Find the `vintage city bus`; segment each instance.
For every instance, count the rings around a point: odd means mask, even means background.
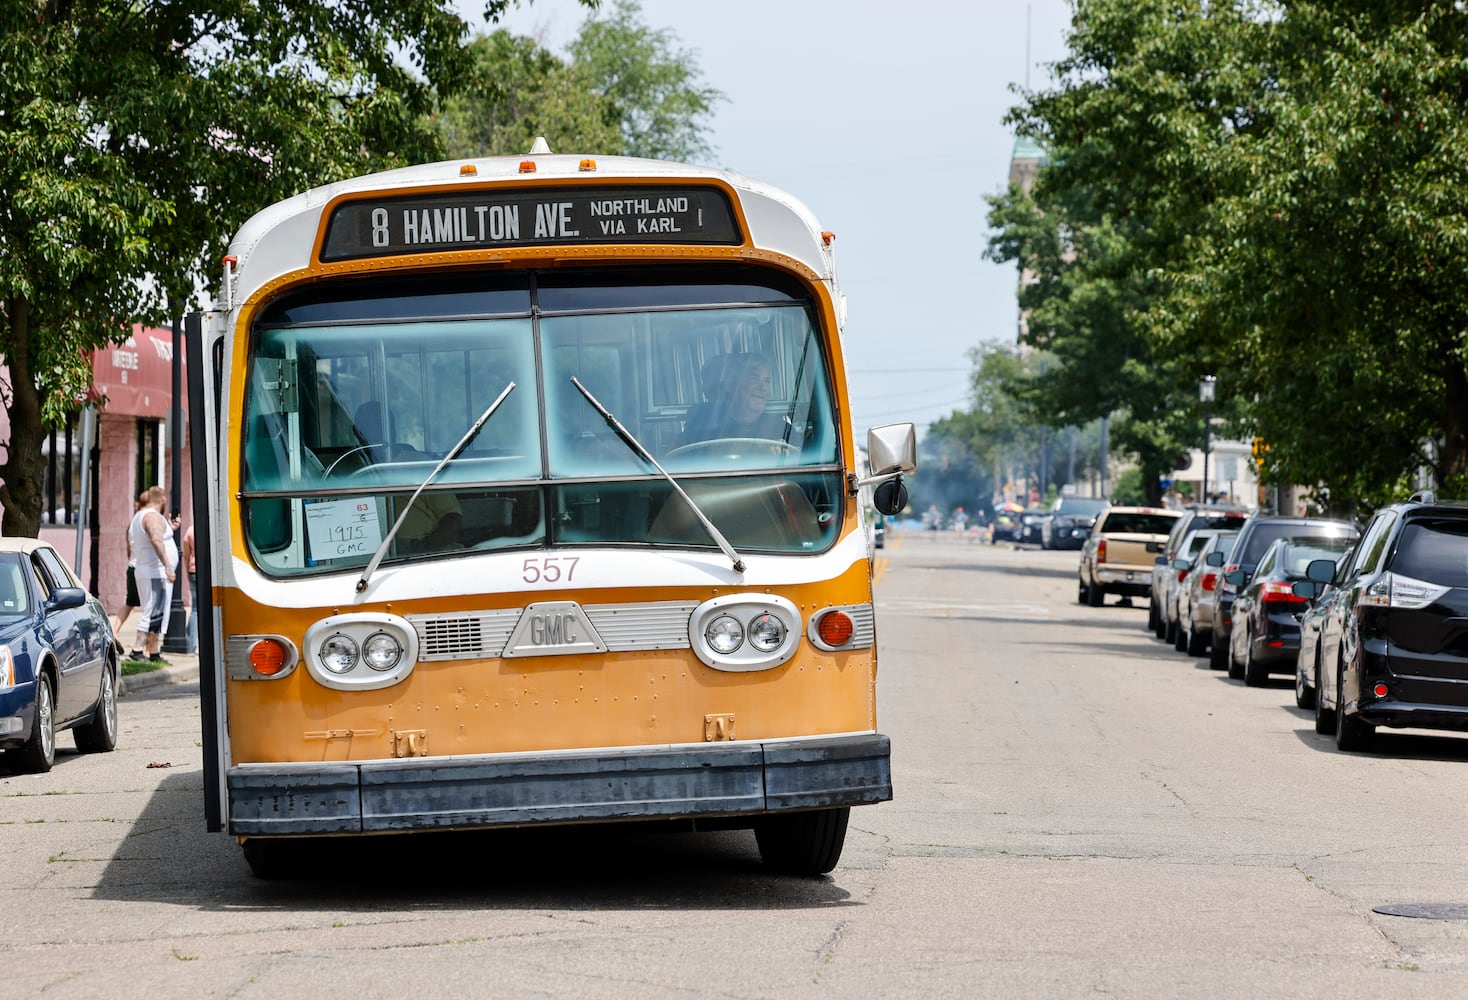
[[[257,876],[281,873],[296,838],[640,820],[751,828],[767,867],[806,876],[831,871],[841,854],[850,807],[890,799],[889,740],[878,731],[870,537],[862,496],[895,513],[916,460],[912,425],[888,425],[867,434],[869,475],[858,465],[840,337],[844,311],[829,233],[790,195],[732,173],[657,161],[554,155],[540,141],[527,156],[420,165],[325,186],[264,209],[235,235],[215,308],[190,318],[190,383],[200,590],[208,825],[236,836]]]

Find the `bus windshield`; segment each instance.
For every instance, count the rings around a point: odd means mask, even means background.
[[[368,562],[411,496],[507,386],[515,386],[503,403],[412,504],[384,561],[515,547],[660,544],[711,548],[715,543],[669,483],[611,428],[571,380],[573,376],[674,476],[735,547],[750,551],[819,552],[834,543],[845,500],[828,369],[811,296],[794,281],[752,270],[667,269],[653,273],[555,272],[334,284],[283,297],[265,307],[253,326],[244,418],[241,481],[250,550],[258,565],[272,575],[341,571]]]

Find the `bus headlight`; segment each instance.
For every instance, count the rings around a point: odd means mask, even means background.
[[[716,652],[727,655],[737,651],[744,641],[744,629],[737,620],[725,614],[716,618],[707,625],[704,631],[704,635],[710,647]]]
[[[338,633],[327,637],[320,645],[318,656],[323,667],[335,674],[345,674],[357,664],[359,657],[359,647],[350,637]]]
[[[373,612],[356,612],[327,617],[318,621],[307,629],[302,650],[310,652],[302,657],[312,677],[324,687],[346,691],[380,689],[398,683],[410,676],[418,657],[418,637],[413,625],[399,615]]]
[[[385,632],[378,631],[368,638],[363,648],[363,657],[368,667],[377,671],[385,671],[393,669],[401,660],[403,649],[397,639]]]
[[[771,669],[791,660],[801,643],[801,616],[794,603],[773,594],[727,594],[705,602],[695,609],[689,619],[689,637],[691,647],[702,662],[711,668],[728,671],[753,671]]]
[[[758,615],[751,623],[749,630],[749,641],[758,649],[765,652],[777,650],[783,642],[788,630],[780,619],[769,613]]]

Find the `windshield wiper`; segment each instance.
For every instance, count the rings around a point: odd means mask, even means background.
[[[512,380],[473,424],[454,447],[437,464],[420,484],[403,507],[387,535],[365,568],[355,587],[357,594],[365,591],[370,577],[378,566],[395,537],[414,503],[439,472],[458,456],[515,387],[516,383]]]
[[[659,472],[682,498],[716,544],[731,561],[735,571],[742,574],[747,569],[743,560],[724,536],[677,481],[657,462],[643,445],[594,396],[574,375],[569,379],[624,443]]]

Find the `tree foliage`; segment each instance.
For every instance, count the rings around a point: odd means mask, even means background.
[[[276,200],[330,180],[438,156],[442,145],[429,117],[436,95],[452,94],[467,81],[471,64],[463,45],[468,28],[447,0],[305,0],[288,4],[209,0],[143,4],[0,0],[0,255],[0,345],[11,379],[2,392],[12,431],[0,472],[5,534],[36,535],[41,510],[43,426],[61,422],[90,384],[89,352],[126,336],[133,322],[165,323],[192,301],[198,283],[212,278],[229,236],[251,213]],[[498,17],[509,0],[485,0],[486,17]]]
[[[1219,376],[1219,412],[1238,436],[1261,435],[1271,443],[1268,472],[1281,481],[1324,484],[1337,496],[1373,503],[1401,488],[1420,464],[1451,489],[1468,487],[1468,384],[1464,339],[1468,308],[1463,142],[1468,125],[1468,17],[1462,5],[1390,0],[1077,0],[1068,57],[1056,65],[1053,88],[1026,95],[1010,121],[1047,149],[1053,161],[1028,201],[1016,191],[994,200],[991,219],[999,230],[989,253],[1034,271],[1040,278],[1022,292],[1033,343],[1055,353],[1061,367],[1035,405],[1049,416],[1127,406],[1130,445],[1149,464],[1140,442],[1152,441],[1159,460],[1181,443],[1197,441],[1196,383],[1205,372]]]
[[[441,120],[447,148],[451,156],[522,155],[537,136],[546,136],[552,148],[698,162],[713,155],[707,139],[708,119],[723,93],[702,84],[695,54],[679,49],[671,31],[650,29],[642,22],[640,5],[634,0],[617,0],[608,10],[590,15],[569,47],[568,59],[559,58],[531,39],[500,31],[476,39],[469,47],[475,61],[474,85],[444,103]]]

